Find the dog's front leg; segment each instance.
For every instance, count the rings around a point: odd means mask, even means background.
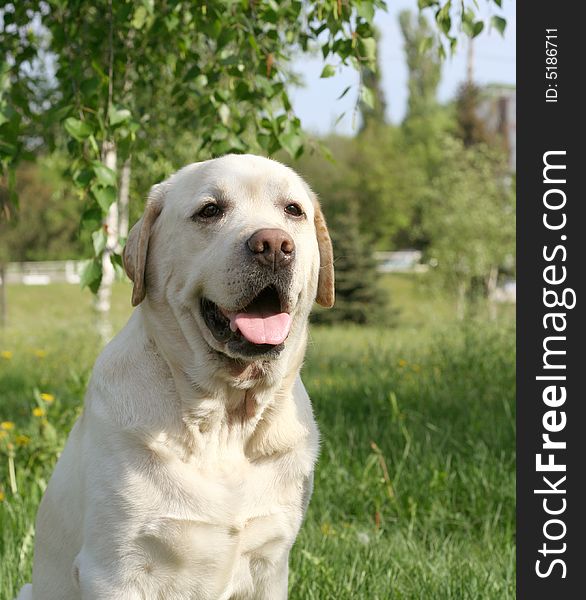
[[[143,600],[147,597],[144,592],[142,587],[138,587],[138,581],[123,569],[121,562],[116,564],[111,561],[100,561],[86,546],[78,555],[75,560],[73,570],[73,578],[79,587],[81,600]]]
[[[260,571],[256,579],[255,592],[253,596],[254,600],[286,600],[288,596],[288,566],[289,552],[286,552],[282,558],[274,564],[267,566]]]

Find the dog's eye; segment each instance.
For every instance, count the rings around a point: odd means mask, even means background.
[[[299,217],[304,215],[303,211],[299,205],[295,203],[289,203],[285,208],[285,212],[290,215],[292,216]]]
[[[223,210],[216,204],[212,202],[206,204],[194,215],[200,218],[209,219],[217,217],[222,215]]]

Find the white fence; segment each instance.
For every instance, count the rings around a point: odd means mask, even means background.
[[[81,271],[85,261],[71,260],[65,261],[48,261],[8,263],[5,268],[6,284],[45,285],[53,283],[62,283],[79,284]],[[410,273],[425,272],[429,267],[421,262],[421,252],[414,250],[404,250],[393,252],[376,252],[375,257],[378,263],[377,268],[379,272],[397,272]],[[497,287],[495,295],[495,301],[501,303],[516,303],[516,282],[512,280],[507,280]],[[0,284],[2,279],[0,274]]]
[[[8,263],[6,269],[6,284],[15,283],[27,285],[47,285],[51,283],[79,283],[81,270],[83,266],[83,261],[69,260],[67,261],[49,261]],[[375,252],[374,256],[377,262],[377,270],[381,272],[422,272],[427,270],[428,266],[420,263],[422,254],[419,250],[403,250],[391,252]]]
[[[374,252],[374,257],[377,262],[377,271],[386,273],[401,272],[405,273],[416,272],[426,272],[429,266],[421,263],[422,255],[422,251],[411,249],[406,250],[382,252]]]
[[[43,285],[47,285],[53,283],[62,283],[79,284],[81,270],[83,266],[83,261],[71,260],[64,261],[46,261],[30,262],[8,263],[5,270],[6,284]]]

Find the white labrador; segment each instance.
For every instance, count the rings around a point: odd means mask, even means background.
[[[274,161],[250,155],[231,155],[186,167],[152,189],[142,218],[131,230],[124,255],[125,268],[133,283],[132,304],[137,307],[126,326],[98,357],[86,397],[84,412],[72,431],[41,504],[37,520],[33,583],[24,587],[19,598],[41,600],[105,599],[110,600],[281,599],[287,597],[288,554],[297,534],[311,494],[313,469],[318,449],[318,433],[308,397],[299,375],[307,338],[307,320],[314,300],[327,307],[334,301],[332,245],[317,200],[303,180],[290,169]]]

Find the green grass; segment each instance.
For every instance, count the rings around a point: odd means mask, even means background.
[[[303,378],[311,396],[322,436],[321,451],[309,513],[293,550],[290,565],[290,597],[295,600],[318,599],[504,599],[515,597],[514,477],[514,328],[507,313],[497,324],[478,321],[460,324],[453,321],[450,303],[432,295],[408,276],[387,279],[399,311],[399,326],[388,330],[347,327],[313,328]],[[101,344],[92,324],[90,296],[66,285],[37,288],[12,287],[9,291],[10,324],[0,338],[0,351],[12,351],[11,358],[0,358],[0,420],[16,423],[0,442],[0,489],[5,496],[0,505],[0,599],[12,599],[21,584],[30,579],[34,515],[57,453],[79,409],[87,379]],[[119,329],[129,314],[128,287],[120,283],[115,290],[113,323]],[[10,491],[8,440],[13,446],[17,495]],[[46,416],[30,416],[34,406],[46,409]],[[51,393],[56,399],[48,405],[38,394]],[[30,437],[17,445],[17,435]],[[46,356],[36,356],[34,350],[45,350]]]

